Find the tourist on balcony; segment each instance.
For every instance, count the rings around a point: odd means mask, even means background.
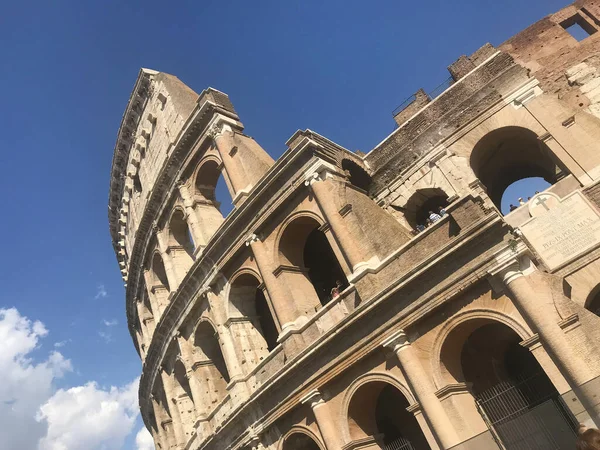
[[[447,213],[445,209],[442,206],[438,207],[438,214],[442,217],[443,217],[448,214]]]
[[[431,223],[434,223],[440,220],[441,218],[442,217],[438,214],[433,212],[434,211],[429,211],[429,221],[430,219]]]

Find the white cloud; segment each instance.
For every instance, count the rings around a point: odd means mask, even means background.
[[[34,362],[31,353],[38,348],[39,340],[49,333],[40,321],[33,322],[23,316],[14,308],[10,309],[0,309],[0,372],[2,379],[0,386],[0,441],[4,450],[35,449],[37,441],[45,434],[45,426],[35,421],[36,412],[41,404],[52,395],[54,381],[63,376],[65,372],[72,370],[71,363],[58,352],[50,352],[42,362]]]
[[[137,446],[136,450],[155,450],[155,448],[152,436],[146,428],[142,427],[137,433],[135,441]]]
[[[118,321],[116,319],[108,320],[104,319],[103,322],[105,326],[110,327],[118,325]]]
[[[99,298],[104,298],[108,296],[108,294],[103,284],[101,284],[97,286],[97,292],[94,298],[96,300],[101,299]]]
[[[112,387],[103,390],[94,382],[64,390],[60,389],[41,407],[36,419],[48,423],[47,435],[39,442],[39,450],[62,450],[117,449],[122,448],[125,438],[131,433],[138,415],[137,394],[139,378],[122,388]]]
[[[112,342],[113,340],[112,333],[109,332],[99,331],[98,334],[104,341],[107,344]]]
[[[65,340],[53,343],[55,348],[60,348],[64,347],[67,343],[71,342],[71,339],[66,339],[68,340]]]
[[[93,381],[80,386],[56,390],[54,382],[72,369],[71,362],[57,351],[50,351],[40,356],[40,341],[49,333],[40,321],[32,321],[21,315],[15,308],[0,310],[0,395],[0,447],[4,450],[38,449],[43,450],[114,450],[121,449],[126,438],[132,433],[138,415],[137,394],[139,378],[124,386],[103,388]],[[138,433],[136,444],[141,450],[146,448],[145,436]],[[54,347],[61,347],[65,343],[57,342]]]

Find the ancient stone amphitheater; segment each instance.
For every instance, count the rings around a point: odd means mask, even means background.
[[[451,78],[434,93],[419,91],[393,113],[398,127],[369,153],[352,152],[309,129],[290,136],[285,153],[275,162],[245,130],[227,94],[211,88],[198,94],[174,76],[142,68],[123,116],[114,153],[109,196],[110,231],[125,284],[128,326],[143,364],[139,393],[141,414],[159,449],[249,450],[452,449],[573,449],[577,423],[600,424],[600,131],[600,3],[582,0],[536,23],[495,49],[489,44],[449,66]],[[500,200],[509,184],[532,177],[544,180],[544,187],[503,212]],[[220,176],[224,178],[234,209],[224,218],[214,193]],[[586,32],[583,38],[572,37],[573,26]]]

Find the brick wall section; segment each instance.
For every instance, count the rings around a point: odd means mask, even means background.
[[[565,75],[567,69],[582,62],[586,62],[600,70],[600,32],[596,32],[589,37],[579,42],[570,35],[560,24],[578,14],[589,24],[594,28],[598,29],[597,21],[600,17],[600,3],[595,0],[577,1],[570,6],[537,22],[511,38],[501,45],[499,49],[512,55],[516,62],[529,69],[531,74],[539,80],[541,88],[546,92],[550,93],[567,102],[574,107],[586,107],[589,103],[576,86],[570,86]],[[590,13],[592,17],[583,12],[581,7]]]
[[[462,126],[473,120],[486,110],[500,101],[505,93],[513,91],[515,85],[526,82],[529,78],[526,70],[515,64],[511,56],[507,54],[499,54],[448,90],[427,106],[422,112],[406,123],[366,156],[366,160],[373,171],[373,184],[370,194],[377,194],[414,162],[419,159]]]
[[[410,102],[396,114],[395,113],[394,119],[399,126],[400,126],[407,120],[415,114],[426,105],[431,101],[428,95],[423,89],[419,89],[414,95],[414,99]]]

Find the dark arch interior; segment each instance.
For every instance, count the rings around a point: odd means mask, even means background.
[[[278,332],[265,296],[263,290],[257,287],[255,297],[256,311],[259,321],[263,337],[267,345],[268,350],[271,351],[277,346]]]
[[[196,193],[199,194],[207,200],[216,200],[215,193],[216,186],[221,172],[218,163],[215,161],[209,160],[204,163],[198,171],[195,182]]]
[[[351,184],[368,193],[371,183],[371,177],[366,171],[353,161],[346,159],[342,159],[342,169],[346,171],[349,176],[349,180]]]
[[[316,442],[309,436],[303,433],[294,433],[288,437],[285,441],[283,446],[283,450],[320,450],[320,448]]]
[[[234,305],[242,315],[252,318],[257,318],[258,322],[254,324],[257,331],[261,334],[265,341],[269,351],[273,350],[277,345],[278,331],[274,321],[266,298],[260,286],[259,280],[250,274],[243,274],[236,278],[232,285],[231,292],[231,298]]]
[[[484,185],[491,200],[500,210],[502,196],[507,187],[521,179],[537,177],[543,178],[548,183],[553,184],[567,174],[566,168],[560,163],[546,144],[539,140],[533,131],[519,127],[512,126],[498,129],[487,134],[477,143],[471,154],[470,163],[475,174]]]
[[[442,189],[436,188],[427,188],[417,190],[409,199],[406,205],[402,210],[407,221],[412,228],[417,228],[417,225],[426,225],[430,212],[438,213],[439,209],[448,206],[448,197]]]
[[[184,366],[182,361],[178,359],[175,361],[174,370],[174,374],[176,379],[183,390],[188,397],[192,400],[192,395],[191,390],[186,372],[185,366]]]
[[[153,258],[152,263],[152,267],[154,275],[156,281],[162,285],[170,292],[170,287],[168,281],[163,261],[160,255],[156,253]]]
[[[142,192],[142,186],[140,178],[138,173],[137,172],[133,178],[133,183],[134,193],[138,194]]]
[[[199,347],[209,360],[211,360],[217,370],[226,383],[229,383],[230,379],[222,352],[220,346],[216,331],[209,322],[203,321],[198,326],[195,335],[195,340],[194,344]]]
[[[587,303],[586,308],[593,313],[598,316],[600,316],[600,285],[594,289],[595,293],[593,292],[590,299],[589,299]]]
[[[365,436],[374,436],[387,448],[400,449],[427,450],[431,449],[414,415],[406,410],[409,405],[408,400],[397,388],[390,384],[382,381],[373,381],[361,386],[355,393],[350,401],[348,413],[351,439],[358,439]]]
[[[489,323],[473,331],[464,343],[461,354],[461,363],[465,381],[480,407],[507,450],[526,448],[530,449],[571,448],[573,444],[576,421],[563,402],[556,389],[531,352],[519,344],[521,339],[511,328],[499,323]]]
[[[183,247],[186,252],[191,256],[193,255],[195,248],[193,240],[186,220],[182,211],[178,210],[173,214],[170,222],[169,227],[173,243]]]
[[[324,233],[315,227],[308,235],[304,246],[303,257],[304,266],[308,271],[309,278],[314,287],[317,294],[322,305],[327,304],[332,298],[334,288],[340,292],[348,286],[348,282],[344,273]]]

